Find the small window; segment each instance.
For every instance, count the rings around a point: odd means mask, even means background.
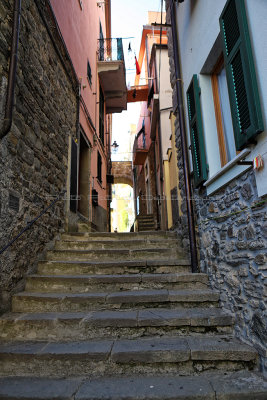
[[[100,183],[102,183],[102,158],[99,152],[96,154],[98,154],[97,159],[97,178]]]
[[[104,96],[103,92],[100,85],[99,105],[99,136],[102,143],[104,146],[104,141],[105,121]]]
[[[228,162],[233,159],[236,155],[236,148],[235,143],[233,126],[231,114],[231,109],[228,90],[226,72],[224,65],[224,61],[223,56],[221,56],[215,68],[211,77],[213,93],[214,104],[217,128],[219,146],[221,162],[221,166],[223,166]]]
[[[91,86],[92,84],[92,74],[91,67],[89,61],[87,61],[87,77],[90,84]]]

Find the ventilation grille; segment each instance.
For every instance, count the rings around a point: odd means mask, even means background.
[[[17,212],[19,211],[19,199],[18,197],[11,194],[9,194],[9,208]]]

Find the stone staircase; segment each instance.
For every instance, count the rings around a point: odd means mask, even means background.
[[[83,233],[63,234],[61,240],[57,242],[54,251],[48,251],[46,260],[39,262],[37,274],[28,276],[25,291],[13,296],[12,311],[0,318],[0,399],[34,400],[165,400],[184,399],[227,400],[267,400],[267,384],[258,373],[258,357],[255,349],[235,339],[232,332],[234,317],[219,308],[219,294],[209,288],[207,276],[203,274],[191,274],[188,259],[181,249],[174,233],[156,232],[141,233]]]
[[[137,225],[138,232],[152,231],[156,230],[156,222],[153,214],[148,214],[146,215],[139,215],[136,217]]]

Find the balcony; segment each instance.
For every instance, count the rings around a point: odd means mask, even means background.
[[[97,63],[98,73],[105,99],[107,113],[119,113],[127,109],[127,93],[125,73],[125,68],[123,48],[122,39],[120,38],[98,39],[98,61]]]
[[[145,133],[144,127],[142,127],[140,131],[136,135],[133,147],[133,164],[136,165],[143,165],[146,159],[148,151],[146,140],[147,139]]]

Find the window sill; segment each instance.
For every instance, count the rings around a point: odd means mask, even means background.
[[[239,153],[236,157],[229,162],[215,174],[204,183],[204,186],[206,186],[208,195],[213,194],[213,193],[229,183],[229,182],[237,177],[252,167],[248,166],[236,165],[239,161],[244,159],[251,151],[250,149],[246,148]]]

